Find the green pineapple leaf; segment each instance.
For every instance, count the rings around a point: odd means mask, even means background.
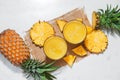
[[[23,64],[22,62],[21,67],[26,75],[26,78],[33,77],[34,79],[35,80],[53,80],[55,78],[57,78],[50,73],[58,69],[60,67],[54,66],[54,63],[56,62],[52,62],[48,64],[44,62],[39,62],[38,60],[28,59],[30,60],[26,60]]]
[[[107,6],[106,10],[100,9],[99,10],[97,13],[97,14],[99,17],[98,16],[98,21],[99,23],[98,24],[99,28],[103,30],[108,32],[109,33],[115,34],[115,33],[119,35],[120,35],[120,9],[118,5],[116,5],[116,6],[112,8],[112,6],[111,5],[107,5]]]

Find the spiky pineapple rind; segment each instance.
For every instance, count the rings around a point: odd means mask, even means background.
[[[17,66],[19,66],[21,63],[30,58],[30,53],[28,48],[24,42],[23,40],[18,33],[14,32],[16,31],[11,29],[8,29],[4,30],[4,31],[0,33],[0,52],[13,64]]]

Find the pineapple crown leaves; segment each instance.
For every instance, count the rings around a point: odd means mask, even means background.
[[[102,30],[107,30],[107,32],[114,33],[112,34],[116,33],[120,35],[120,7],[119,9],[118,5],[113,8],[112,9],[111,5],[109,5],[111,6],[107,5],[107,9],[106,10],[100,9],[99,10],[97,13],[99,17],[98,16],[99,23],[98,21],[99,28],[104,29]]]
[[[52,62],[48,64],[47,64],[44,62],[39,62],[38,60],[28,59],[30,60],[26,60],[23,64],[22,62],[21,67],[24,71],[26,73],[26,77],[29,78],[31,75],[34,79],[35,80],[53,80],[55,78],[57,78],[49,73],[52,72],[58,69],[60,67],[54,66],[52,65],[56,62]]]

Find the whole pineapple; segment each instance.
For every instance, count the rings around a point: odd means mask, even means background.
[[[96,12],[94,11],[92,15],[92,24],[93,28],[99,28],[103,30],[107,30],[107,32],[115,33],[120,34],[120,8],[118,8],[118,4],[115,8],[110,8],[112,7],[107,5],[107,9],[105,10],[101,9],[100,8],[98,12]]]
[[[29,58],[30,57],[30,53],[28,48],[25,44],[23,40],[20,36],[20,35],[15,32],[14,30],[8,29],[4,31],[0,34],[0,51],[11,63],[15,65],[19,65]]]
[[[54,62],[47,64],[43,62],[40,63],[38,60],[30,59],[30,53],[28,48],[25,44],[23,40],[18,33],[17,34],[14,30],[8,29],[4,31],[0,34],[0,52],[13,64],[19,66],[23,69],[24,73],[28,74],[27,75],[27,79],[30,75],[31,76],[35,79],[33,80],[53,80],[55,77],[54,76],[50,74],[50,72],[54,71],[59,68],[57,66],[53,66]]]

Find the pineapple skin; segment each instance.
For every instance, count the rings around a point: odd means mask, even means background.
[[[13,64],[18,66],[19,65],[29,58],[30,58],[30,53],[28,48],[25,44],[23,40],[18,33],[15,32],[15,30],[7,29],[8,30],[4,30],[0,35],[0,52]]]

